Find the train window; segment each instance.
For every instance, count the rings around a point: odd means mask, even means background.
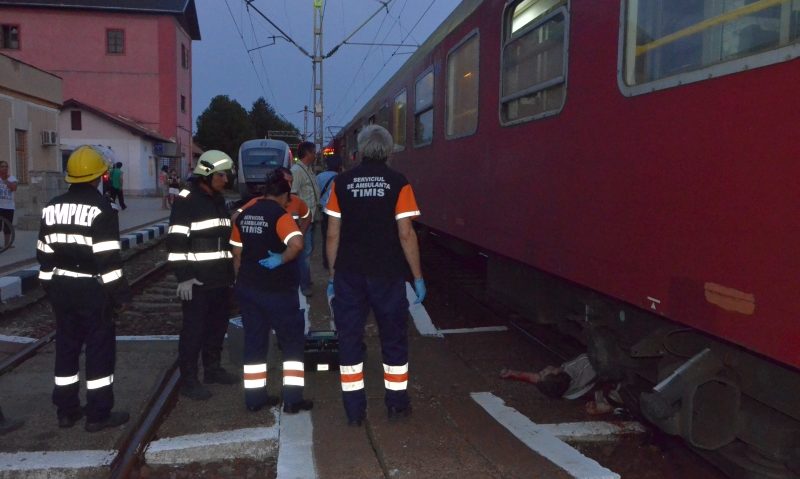
[[[415,121],[414,142],[415,146],[419,146],[428,144],[432,142],[433,134],[433,119],[434,113],[433,106],[434,84],[434,73],[432,69],[417,79],[415,87]]]
[[[406,135],[407,95],[405,90],[404,90],[395,97],[392,111],[393,125],[393,129],[392,131],[395,145],[393,150],[398,151],[404,149],[406,142]]]
[[[621,82],[629,94],[642,93],[787,60],[799,56],[798,40],[800,36],[800,0],[626,0],[620,60],[621,64]]]
[[[506,10],[505,37],[502,53],[501,82],[501,123],[508,125],[556,114],[563,108],[566,90],[566,61],[568,37],[568,24],[566,4],[565,0],[526,0],[517,2]]]
[[[388,106],[385,102],[378,111],[377,118],[377,124],[388,130],[389,130],[389,115]]]
[[[470,135],[476,132],[478,123],[479,91],[478,75],[479,71],[479,32],[474,31],[448,54],[447,61],[447,87],[446,130],[447,138],[455,138]]]

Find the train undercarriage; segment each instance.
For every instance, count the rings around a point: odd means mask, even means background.
[[[737,346],[610,297],[440,233],[432,232],[431,238],[459,255],[483,258],[486,284],[490,295],[535,323],[546,325],[576,339],[585,346],[602,379],[622,382],[627,392],[626,405],[664,433],[681,437],[687,445],[731,477],[738,479],[781,479],[800,478],[800,372]]]

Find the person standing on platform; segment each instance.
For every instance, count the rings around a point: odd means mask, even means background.
[[[79,398],[80,351],[85,346],[86,389],[87,394],[85,431],[93,432],[121,425],[129,421],[129,413],[120,411],[112,412],[114,402],[113,387],[115,360],[115,337],[114,314],[124,308],[131,299],[130,289],[122,271],[118,214],[96,188],[108,168],[100,153],[90,146],[81,146],[68,157],[66,182],[71,184],[66,194],[55,197],[43,210],[37,246],[37,258],[40,265],[39,279],[51,303],[56,320],[55,384],[52,399],[57,408],[58,426],[64,428],[72,427],[84,415]]]
[[[326,161],[328,170],[317,175],[318,185],[320,189],[320,205],[324,208],[330,196],[332,182],[341,169],[342,162],[340,157],[336,155],[328,156]],[[326,247],[326,241],[328,221],[328,215],[323,214],[321,218],[322,252],[323,268],[327,270],[329,269]]]
[[[361,161],[360,165],[336,176],[325,212],[329,217],[327,247],[331,270],[327,296],[333,295],[333,314],[338,333],[341,383],[344,407],[350,425],[360,426],[365,416],[366,406],[363,371],[363,338],[365,324],[370,307],[374,312],[380,335],[384,371],[385,403],[390,421],[408,417],[412,411],[407,389],[409,367],[408,360],[406,278],[410,268],[419,304],[427,292],[422,276],[417,238],[411,220],[420,214],[411,185],[402,174],[391,169],[386,164],[393,147],[393,139],[387,130],[377,125],[371,125],[364,128],[357,138]]]
[[[300,266],[300,285],[302,293],[306,296],[312,296],[312,287],[310,273],[310,257],[313,251],[313,240],[315,224],[320,216],[320,193],[318,183],[312,167],[316,157],[316,148],[314,144],[308,141],[300,143],[298,150],[299,161],[294,164],[291,170],[295,179],[292,185],[292,193],[296,193],[306,204],[311,212],[311,222],[309,227],[304,233],[304,246]]]
[[[203,382],[231,385],[239,381],[238,377],[226,371],[221,365],[221,354],[228,323],[229,296],[234,277],[233,258],[230,248],[231,223],[222,194],[233,162],[226,153],[216,150],[209,150],[200,157],[194,172],[196,179],[191,189],[181,191],[172,209],[167,237],[168,261],[172,265],[178,281],[177,295],[182,300],[183,322],[179,340],[179,363],[182,377],[181,394],[193,400],[206,400],[213,394],[198,381],[198,356],[202,356],[204,372]]]
[[[14,193],[17,188],[17,178],[9,173],[9,165],[7,161],[0,161],[0,216],[6,219],[13,224],[14,212],[15,212]],[[8,247],[11,239],[11,230],[8,226],[4,225],[3,231],[4,239],[4,246]]]
[[[110,180],[112,191],[112,200],[115,201],[119,198],[119,205],[124,211],[127,207],[124,200],[122,163],[117,161],[110,173]]]
[[[257,411],[266,405],[275,406],[279,399],[267,395],[267,360],[270,330],[274,329],[283,354],[283,411],[290,414],[312,409],[314,402],[303,399],[304,377],[304,325],[299,313],[297,258],[303,248],[302,234],[293,218],[286,210],[291,188],[280,170],[267,174],[264,196],[253,201],[240,213],[235,221],[230,242],[233,246],[234,262],[237,277],[235,291],[240,307],[245,338],[243,361],[245,397],[246,406],[251,411]]]
[[[169,190],[169,169],[167,165],[162,165],[161,169],[159,173],[159,185],[162,191],[162,209],[170,209],[172,205],[170,198],[171,194]]]

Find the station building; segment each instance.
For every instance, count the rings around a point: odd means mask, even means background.
[[[136,194],[154,193],[158,187],[158,172],[161,165],[168,165],[183,173],[189,171],[193,154],[191,101],[192,95],[191,64],[192,41],[201,39],[194,0],[0,0],[0,52],[52,73],[63,80],[63,98],[73,100],[65,110],[60,125],[51,125],[58,143],[53,149],[57,169],[61,171],[62,159],[70,154],[77,140],[104,145],[116,143],[115,155],[123,164],[126,192]],[[78,115],[90,117],[80,130],[73,129],[73,117]],[[122,132],[143,138],[138,146],[122,146],[121,141],[139,143]],[[41,145],[28,139],[28,149]],[[88,131],[89,126],[98,126],[98,131]]]
[[[18,188],[15,194],[15,224],[24,229],[37,229],[39,224],[39,211],[52,197],[66,190],[61,171],[58,143],[58,118],[62,100],[62,79],[53,74],[11,57],[0,53],[0,159],[9,161],[10,173],[18,178]]]

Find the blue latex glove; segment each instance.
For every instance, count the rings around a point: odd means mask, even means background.
[[[420,278],[414,280],[414,289],[416,294],[418,298],[414,304],[418,304],[422,302],[425,298],[427,290],[425,284],[424,279]]]
[[[269,250],[268,257],[263,259],[259,260],[259,264],[264,267],[268,269],[272,270],[276,268],[282,264],[283,260],[281,254],[275,253]]]
[[[334,285],[333,280],[329,280],[326,292],[326,295],[330,297],[333,296],[334,296]]]

